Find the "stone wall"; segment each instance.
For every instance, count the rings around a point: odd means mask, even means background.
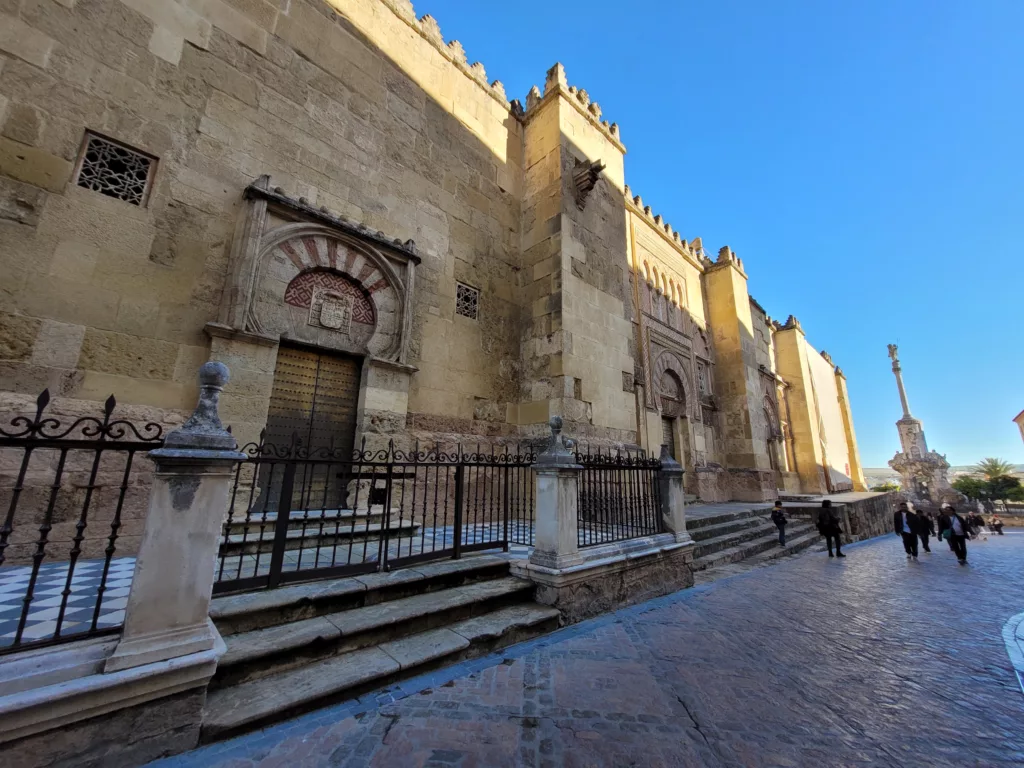
[[[896,493],[855,493],[850,495],[840,494],[829,496],[833,503],[833,508],[840,519],[844,534],[844,539],[848,541],[860,541],[892,533],[892,517],[895,507]],[[816,524],[820,508],[820,500],[812,503],[785,503],[786,513],[795,516],[808,518]]]
[[[286,191],[393,237],[415,240],[421,253],[411,350],[420,367],[408,395],[412,426],[429,431],[493,431],[474,422],[505,424],[506,404],[519,399],[518,285],[522,131],[498,84],[488,85],[481,66],[469,67],[458,43],[445,46],[433,19],[415,20],[409,3],[347,0],[336,10],[327,2],[256,3],[96,0],[74,4],[26,3],[6,7],[0,24],[23,30],[19,40],[5,34],[0,73],[0,196],[0,257],[5,274],[0,389],[32,393],[46,386],[66,396],[99,400],[114,390],[122,401],[183,410],[194,400],[194,370],[210,355],[205,323],[216,319],[243,189],[262,173]],[[156,177],[148,203],[140,208],[73,185],[74,164],[86,130],[95,131],[156,156]],[[456,280],[481,289],[479,320],[454,315]],[[229,385],[243,397],[258,397],[238,378]]]
[[[727,247],[713,267],[698,238],[688,243],[626,187],[622,138],[584,89],[570,85],[560,64],[519,104],[426,15],[418,19],[409,0],[29,0],[1,3],[0,65],[0,296],[0,391],[102,401],[110,393],[157,416],[190,408],[195,396],[194,371],[208,358],[224,361],[233,371],[222,413],[241,441],[255,440],[266,423],[279,343],[302,343],[363,356],[356,430],[379,444],[479,442],[500,445],[544,435],[551,414],[565,417],[567,433],[592,444],[660,446],[662,414],[672,417],[686,469],[725,467],[702,477],[708,497],[771,498],[777,486],[771,467],[799,472],[805,491],[820,486],[814,425],[789,430],[806,459],[784,468],[785,451],[770,452],[768,436],[779,427],[764,417],[765,387],[784,364],[763,311],[748,299],[744,268]],[[270,252],[284,231],[308,226],[316,242],[349,237],[380,250],[386,277],[347,275],[347,288],[370,296],[382,322],[344,345],[329,328],[314,327],[303,305],[286,305],[289,288],[309,270],[341,271],[328,244],[303,253]],[[156,168],[139,206],[78,186],[78,161],[91,133],[143,153]],[[480,291],[476,318],[455,311],[459,284]],[[670,371],[684,395],[666,412],[657,378]],[[249,269],[264,258],[270,272]]]

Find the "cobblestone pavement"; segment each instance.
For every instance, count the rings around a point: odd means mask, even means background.
[[[1001,635],[1005,624],[1024,609],[1024,532],[969,544],[971,566],[960,568],[944,543],[916,563],[907,562],[899,538],[888,536],[848,547],[845,561],[814,553],[701,586],[566,629],[493,656],[406,683],[399,689],[317,712],[269,730],[161,762],[165,768],[251,768],[333,766],[532,767],[639,766],[1019,766],[1024,764],[1024,698]]]

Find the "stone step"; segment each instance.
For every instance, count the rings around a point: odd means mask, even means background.
[[[772,523],[759,518],[750,518],[760,522],[744,529],[700,541],[698,541],[694,549],[694,558],[697,558],[768,535],[778,536],[777,527]]]
[[[433,629],[319,661],[231,687],[212,691],[208,694],[200,741],[207,743],[270,724],[333,702],[344,700],[439,666],[486,654],[502,647],[554,630],[558,626],[559,614],[556,609],[534,604],[510,606],[458,622],[444,628]]]
[[[795,554],[809,548],[822,541],[822,538],[814,528],[793,537],[787,536],[787,544],[785,548],[779,547],[767,550],[749,558],[745,561],[755,565],[768,563],[777,559]]]
[[[301,527],[303,522],[319,525],[321,521],[333,528],[336,522],[343,527],[382,523],[385,515],[383,508],[373,510],[327,509],[295,510],[290,513],[289,527]],[[266,530],[273,530],[277,521],[278,513],[274,512],[254,513],[247,522],[245,515],[236,513],[228,525],[230,534],[245,532],[247,526],[249,531],[258,530],[262,524]],[[396,509],[391,512],[392,521],[401,518],[401,511]]]
[[[750,528],[761,526],[767,518],[760,516],[751,516],[691,529],[687,525],[687,529],[694,541],[699,543],[706,540],[733,533],[737,533]]]
[[[515,603],[532,599],[533,584],[512,576],[501,579],[479,582],[362,607],[226,637],[227,652],[219,661],[211,689],[240,683],[311,663],[318,660],[446,625]]]
[[[458,560],[444,560],[382,573],[370,573],[352,577],[319,581],[216,598],[212,601],[210,615],[223,637],[338,612],[346,609],[372,605],[415,595],[430,593],[466,584],[506,577],[509,569],[507,560],[491,555],[471,555]]]
[[[778,533],[773,529],[767,535],[700,557],[696,557],[691,566],[694,571],[698,571],[724,564],[738,562],[754,556],[773,548],[784,551],[778,544]],[[794,542],[806,536],[811,535],[818,537],[817,533],[810,524],[798,523],[791,523],[787,529],[787,539]],[[791,548],[788,543],[786,549]]]
[[[762,507],[723,512],[699,517],[687,517],[687,530],[691,532],[697,529],[712,525],[770,513],[770,506],[766,505]]]
[[[290,523],[286,536],[285,550],[290,551],[300,549],[337,546],[350,543],[361,543],[378,540],[385,526],[381,524],[344,525],[326,524],[321,528],[320,521],[308,520],[304,529],[301,521],[295,524]],[[267,525],[261,531],[259,526],[250,524],[248,532],[229,534],[226,541],[221,542],[221,552],[227,556],[267,552],[275,537],[274,525]],[[391,520],[386,529],[390,536],[408,536],[416,533],[421,526],[409,520]]]

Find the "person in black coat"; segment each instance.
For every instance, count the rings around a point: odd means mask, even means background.
[[[894,532],[902,537],[903,543],[908,559],[917,560],[918,554],[918,535],[920,528],[918,516],[910,510],[906,502],[900,502],[898,510],[893,514]]]
[[[935,536],[935,531],[934,522],[931,515],[927,512],[918,513],[918,533],[924,552],[931,553],[929,542],[930,536]]]
[[[776,500],[771,515],[771,520],[777,527],[779,535],[779,545],[785,547],[785,528],[788,521],[783,510],[781,500]]]
[[[950,530],[949,542],[961,565],[967,565],[967,554],[966,541],[969,535],[969,526],[966,520],[956,512],[955,508],[947,507],[939,517],[939,534],[942,538],[945,531]]]
[[[819,512],[817,524],[819,533],[826,538],[829,557],[833,557],[833,543],[835,544],[835,557],[846,557],[841,551],[841,539],[842,529],[836,514],[832,509],[832,501],[827,499],[822,502],[822,506]]]

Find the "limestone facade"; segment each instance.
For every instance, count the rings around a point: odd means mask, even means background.
[[[194,372],[206,360],[224,361],[232,372],[220,412],[241,442],[256,439],[275,411],[284,349],[353,363],[354,443],[497,444],[542,438],[555,414],[584,446],[658,448],[667,441],[685,470],[687,492],[708,499],[771,499],[779,492],[822,492],[864,488],[843,374],[810,347],[798,322],[774,323],[748,293],[745,266],[727,246],[712,262],[699,239],[687,242],[625,186],[625,149],[617,125],[556,64],[522,102],[513,99],[428,16],[418,18],[409,0],[0,0],[0,392],[27,399],[47,386],[59,402],[101,401],[114,392],[119,402],[165,424],[181,418],[196,400]]]

